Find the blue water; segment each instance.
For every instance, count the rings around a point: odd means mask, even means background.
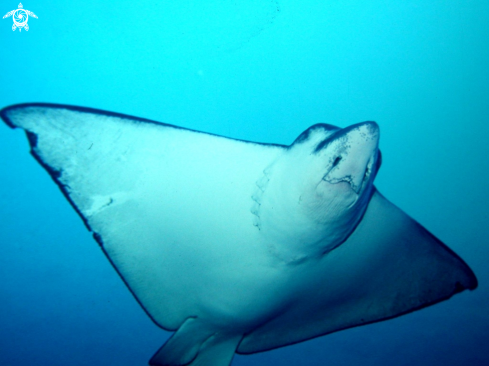
[[[28,17],[29,31],[12,31],[12,17],[0,20],[0,107],[22,102],[48,102],[87,106],[128,114],[240,139],[289,144],[308,126],[322,121],[343,127],[360,121],[375,120],[380,124],[383,165],[375,182],[381,192],[445,242],[471,266],[480,281],[477,291],[465,292],[445,302],[393,320],[344,331],[289,347],[251,356],[236,356],[233,365],[489,365],[489,264],[488,194],[489,148],[489,3],[484,0],[420,1],[333,1],[249,0],[133,2],[135,1],[28,1],[22,4],[39,18]],[[0,366],[45,365],[116,365],[121,366],[144,365],[170,334],[156,327],[140,308],[50,177],[29,154],[24,134],[0,123]],[[2,15],[18,7],[15,1],[1,1]]]

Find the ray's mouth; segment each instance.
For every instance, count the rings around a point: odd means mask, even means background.
[[[342,156],[338,156],[334,159],[330,169],[322,179],[322,180],[327,182],[333,184],[347,183],[351,190],[357,195],[358,195],[362,192],[369,181],[375,168],[377,159],[376,158],[376,153],[369,159],[363,171],[363,175],[361,179],[353,174],[347,174],[343,176],[338,177],[334,176],[334,172],[335,168],[339,165],[342,160]]]

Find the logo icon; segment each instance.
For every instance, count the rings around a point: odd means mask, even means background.
[[[29,27],[27,23],[28,21],[29,15],[35,18],[38,18],[33,12],[23,9],[23,5],[19,2],[18,9],[13,10],[9,12],[4,16],[3,17],[4,19],[8,17],[12,16],[13,20],[12,30],[15,31],[18,27],[19,33],[23,27],[27,32],[29,28]]]

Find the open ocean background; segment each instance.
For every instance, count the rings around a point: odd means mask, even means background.
[[[297,365],[373,366],[382,365],[489,365],[489,4],[487,0],[330,1],[292,0],[64,1],[27,1],[22,5],[39,17],[29,19],[29,31],[12,31],[12,18],[0,19],[0,108],[16,103],[39,102],[70,104],[109,110],[245,140],[289,144],[310,125],[321,122],[344,126],[371,119],[380,124],[383,165],[375,182],[380,191],[448,245],[467,262],[479,279],[477,291],[461,293],[448,301],[396,319],[335,333],[293,346],[250,356],[236,356],[232,366]],[[53,365],[130,366],[145,365],[170,334],[154,325],[130,294],[72,208],[40,165],[29,154],[25,134],[0,123],[0,366]],[[17,1],[0,0],[0,15],[17,8]]]

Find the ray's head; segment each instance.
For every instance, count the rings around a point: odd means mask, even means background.
[[[361,203],[362,199],[369,193],[380,164],[380,153],[378,148],[379,140],[379,126],[374,122],[362,122],[343,129],[329,130],[327,136],[319,142],[312,141],[309,146],[298,147],[309,151],[308,162],[305,167],[307,172],[306,184],[313,185],[305,188],[315,190],[315,198],[321,201],[321,205],[333,205],[343,210]]]
[[[272,167],[275,180],[270,200],[275,212],[270,214],[272,225],[281,222],[283,235],[288,235],[297,247],[307,256],[327,252],[339,245],[351,234],[362,217],[366,209],[373,190],[373,182],[381,162],[379,147],[379,126],[374,122],[363,122],[341,129],[330,125],[322,124],[314,125],[302,133],[294,142],[283,157]],[[278,228],[275,233],[280,236]]]

